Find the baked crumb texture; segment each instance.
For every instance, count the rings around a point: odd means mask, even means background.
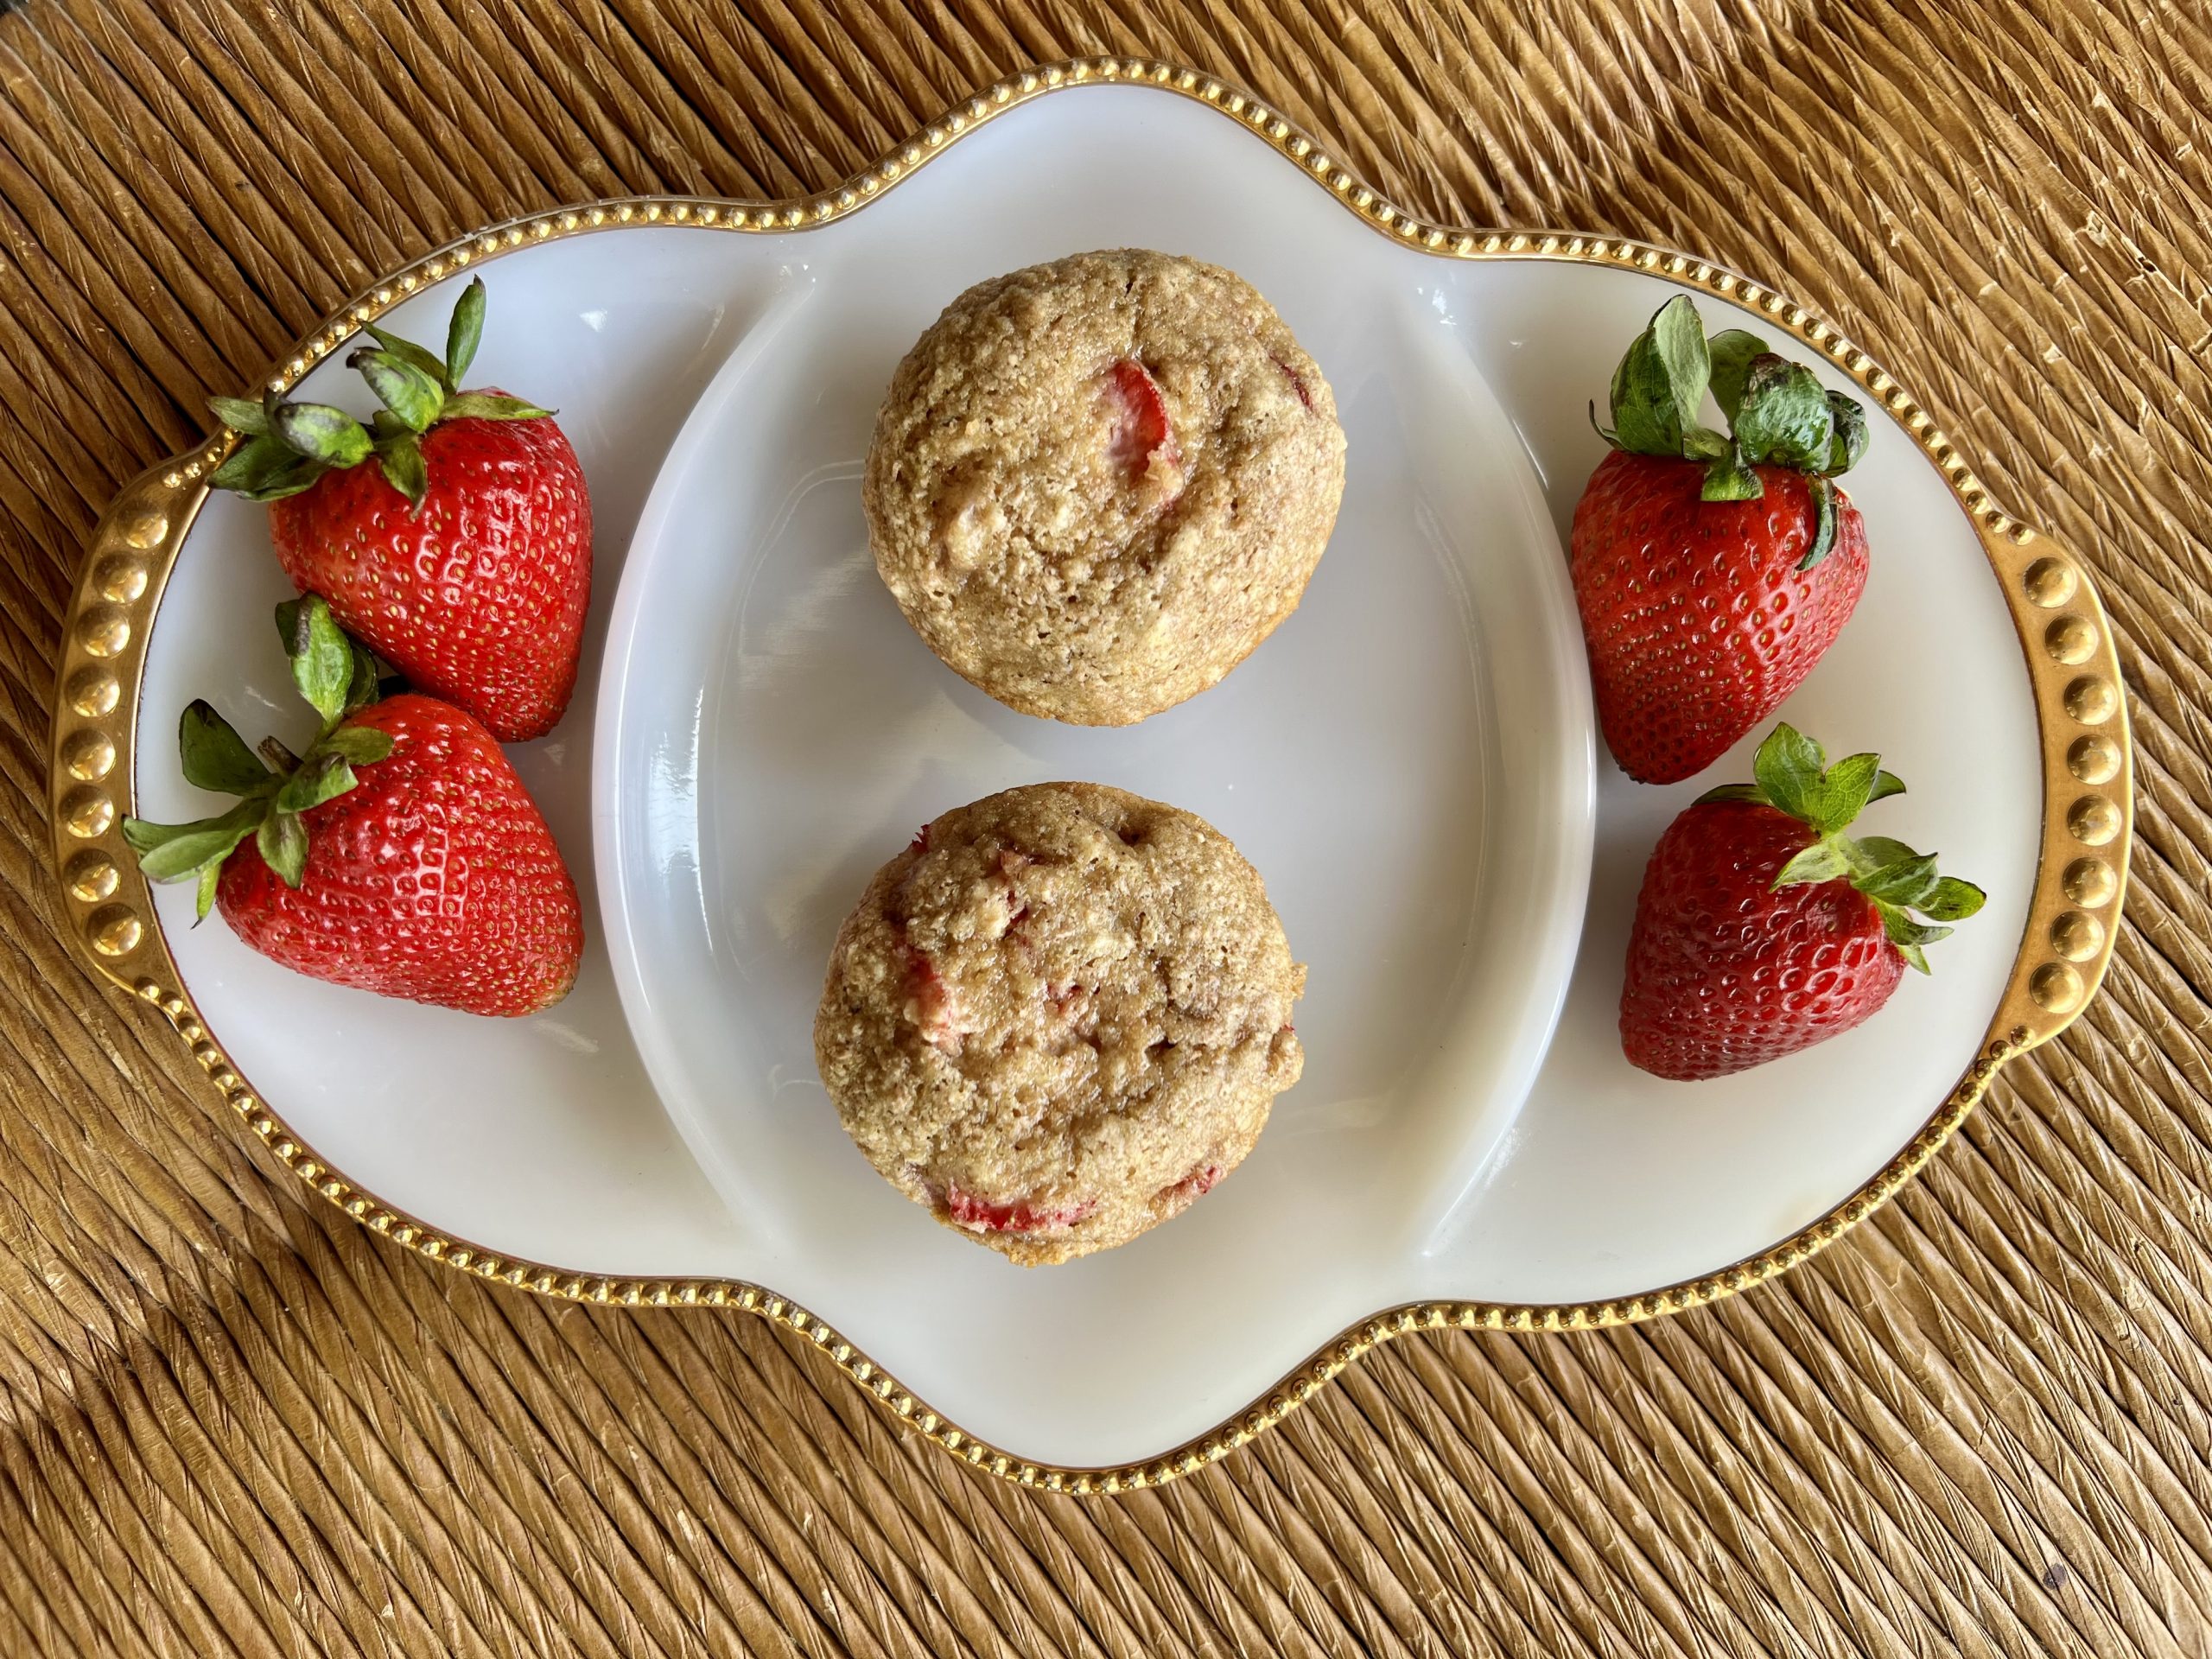
[[[1331,386],[1268,302],[1235,273],[1186,258],[1128,249],[1079,255],[984,282],[956,300],[900,363],[880,413],[867,466],[863,495],[878,570],[910,622],[942,660],[989,695],[1025,713],[1086,725],[1130,724],[1206,690],[1244,658],[1294,609],[1330,537],[1343,492],[1345,446]]]
[[[1012,790],[944,814],[879,872],[836,938],[814,1033],[819,1071],[847,1130],[880,1173],[943,1222],[1025,1265],[1049,1264],[1122,1243],[1179,1213],[1236,1166],[1258,1139],[1274,1096],[1298,1081],[1303,1060],[1291,1014],[1305,982],[1258,874],[1226,838],[1193,815],[1102,785],[1049,783]]]

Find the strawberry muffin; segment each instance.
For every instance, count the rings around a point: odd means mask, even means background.
[[[844,1126],[880,1173],[939,1219],[1024,1265],[1050,1264],[1124,1243],[1180,1212],[1242,1161],[1261,1133],[1274,1096],[1298,1081],[1303,1058],[1290,1016],[1305,982],[1258,874],[1222,835],[1192,815],[1108,786],[1069,782],[1016,788],[944,814],[878,874],[837,936],[814,1030],[817,1065]]]
[[[1078,255],[984,282],[957,299],[900,363],[878,420],[862,491],[876,566],[908,620],[945,664],[994,697],[1022,712],[1084,725],[1131,724],[1209,688],[1250,653],[1296,607],[1334,524],[1344,480],[1344,442],[1329,384],[1265,299],[1234,273],[1187,258],[1128,250]]]

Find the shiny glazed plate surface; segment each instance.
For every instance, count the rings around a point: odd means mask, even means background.
[[[636,209],[619,236],[531,230],[486,247],[493,318],[476,374],[558,406],[594,487],[599,570],[582,690],[558,732],[514,753],[601,919],[578,990],[550,1014],[509,1026],[340,992],[283,974],[162,891],[152,929],[135,875],[104,893],[86,873],[113,836],[86,802],[85,724],[115,726],[140,814],[202,810],[176,774],[170,734],[183,702],[205,694],[251,735],[299,724],[267,610],[286,593],[258,509],[151,474],[110,512],[77,602],[56,737],[57,850],[96,962],[189,1027],[240,1116],[338,1200],[417,1245],[560,1294],[732,1301],[791,1319],[950,1444],[974,1434],[1038,1465],[1134,1465],[1223,1426],[1340,1332],[1359,1330],[1204,1452],[1264,1423],[1392,1319],[1596,1323],[1726,1293],[1832,1237],[1933,1149],[1986,1076],[1987,1047],[2040,1040],[2076,1011],[2103,963],[2076,924],[2114,914],[2075,865],[2125,855],[2125,729],[2079,687],[2107,653],[2093,600],[2059,551],[2002,518],[1920,431],[1877,417],[1869,459],[1846,483],[1866,515],[1874,571],[1854,622],[1783,714],[1839,752],[1872,747],[1913,786],[1878,824],[1988,887],[1991,905],[1861,1031],[1738,1079],[1666,1085],[1627,1068],[1611,1029],[1622,950],[1641,862],[1667,819],[1709,783],[1748,775],[1748,747],[1684,786],[1639,789],[1594,754],[1560,533],[1599,448],[1583,412],[1626,340],[1680,283],[1698,288],[1710,327],[1740,322],[1709,266],[1439,237],[1344,208],[1282,132],[1157,86],[1090,86],[1009,105],[922,169],[759,234],[722,235]],[[830,935],[867,877],[926,817],[994,788],[1057,776],[1119,783],[1201,812],[1254,859],[1313,979],[1298,1019],[1309,1066],[1244,1168],[1185,1217],[1120,1252],[1029,1274],[943,1230],[880,1183],[844,1140],[812,1074],[808,1030]],[[1188,252],[1239,269],[1274,302],[1336,385],[1351,445],[1344,513],[1302,609],[1222,686],[1135,729],[1083,732],[1014,715],[956,679],[907,631],[868,561],[856,474],[876,401],[905,346],[969,281],[1046,257],[1124,242]],[[2114,836],[2082,811],[2082,741],[2116,741]],[[448,302],[425,264],[391,326],[435,336]],[[93,652],[100,620],[158,606],[160,625]],[[1759,293],[1754,326],[1775,341],[1817,325]],[[1823,375],[1836,388],[1888,378],[1836,341]],[[89,675],[121,671],[138,696],[99,712]],[[136,558],[154,578],[127,596],[102,571]],[[353,398],[329,360],[307,375],[308,394]]]

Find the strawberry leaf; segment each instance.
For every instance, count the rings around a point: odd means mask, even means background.
[[[456,302],[449,320],[445,367],[447,384],[458,388],[477,352],[484,325],[486,306],[486,285],[480,276],[473,279]]]
[[[1917,855],[1881,866],[1855,881],[1859,890],[1880,904],[1904,908],[1918,907],[1933,896],[1937,880],[1936,861],[1934,855]]]
[[[177,824],[160,823],[126,815],[121,819],[119,828],[124,842],[135,851],[143,854],[150,853],[174,839],[205,830],[218,822],[218,817]]]
[[[297,889],[302,885],[308,851],[308,835],[297,812],[273,811],[262,820],[256,833],[257,847],[265,863],[287,886]]]
[[[378,658],[366,648],[355,640],[353,644],[353,665],[343,707],[343,714],[348,716],[378,700],[381,694],[381,675]]]
[[[222,816],[181,825],[160,825],[126,817],[122,825],[125,841],[141,854],[141,869],[151,881],[168,882],[189,879],[195,880],[194,925],[204,919],[214,904],[220,873],[228,856],[246,836],[254,832],[267,810],[266,798],[259,795],[240,802]]]
[[[1783,721],[1762,743],[1754,758],[1754,776],[1768,803],[1808,824],[1818,823],[1811,803],[1823,773],[1825,756],[1821,745]]]
[[[1722,802],[1745,802],[1770,804],[1763,791],[1756,785],[1734,784],[1715,786],[1699,796],[1694,804],[1704,804]]]
[[[180,719],[180,745],[183,774],[195,787],[222,793],[245,795],[265,791],[274,779],[232,727],[205,700],[195,700],[186,707]]]
[[[1873,784],[1879,774],[1878,756],[1869,753],[1847,756],[1826,769],[1814,794],[1815,827],[1827,835],[1841,830],[1855,819],[1871,798]]]
[[[134,851],[142,853],[152,850],[181,827],[153,823],[126,815],[120,821],[119,829],[124,841]]]
[[[255,401],[218,395],[208,399],[208,407],[226,425],[246,436],[257,436],[269,431],[266,413],[262,404]]]
[[[300,765],[300,758],[272,734],[263,739],[256,749],[271,770],[280,777],[286,777]]]
[[[1720,454],[1707,462],[1700,488],[1700,499],[1707,501],[1734,501],[1759,499],[1764,494],[1764,484],[1747,462],[1740,448],[1731,442]]]
[[[210,487],[245,492],[257,490],[302,459],[279,438],[264,431],[233,449],[209,478]]]
[[[286,779],[275,796],[273,808],[277,814],[302,813],[353,790],[358,781],[344,753],[325,750],[311,756]]]
[[[1810,369],[1771,353],[1762,353],[1752,360],[1732,427],[1739,446],[1751,462],[1779,464],[1803,469],[1827,466],[1834,428],[1826,394]]]
[[[365,330],[384,350],[440,384],[442,391],[450,393],[454,389],[454,383],[446,378],[446,366],[438,357],[421,346],[373,325],[369,325]]]
[[[1611,387],[1611,411],[1620,447],[1634,454],[1682,455],[1686,435],[1694,429],[1708,385],[1710,367],[1702,325],[1688,296],[1679,296],[1662,307],[1644,332],[1631,345],[1616,371]]]
[[[1815,513],[1815,534],[1810,546],[1796,568],[1801,572],[1814,569],[1834,550],[1836,531],[1836,490],[1832,480],[1824,475],[1816,475],[1808,479],[1808,491]]]
[[[149,880],[164,883],[197,877],[204,867],[220,864],[245,836],[253,832],[265,813],[265,804],[257,799],[241,801],[219,817],[175,825],[152,824],[132,817],[124,821],[125,841],[139,852],[140,868]]]
[[[239,491],[243,498],[257,503],[265,504],[303,493],[313,486],[330,468],[321,462],[303,457],[257,486]]]
[[[290,658],[294,680],[300,692],[322,718],[326,731],[346,713],[346,700],[354,681],[354,650],[353,643],[333,619],[327,601],[312,594],[277,607],[278,626],[286,632],[286,650]]]
[[[1672,398],[1675,424],[1684,435],[1696,427],[1709,382],[1710,365],[1701,320],[1688,296],[1679,296],[1661,309],[1650,329],[1659,365],[1663,369],[1666,387]]]
[[[1840,392],[1830,391],[1826,394],[1833,420],[1833,437],[1822,472],[1833,475],[1849,470],[1863,459],[1869,445],[1870,435],[1863,408],[1854,400]]]
[[[1700,799],[1760,798],[1800,819],[1824,836],[1835,836],[1851,823],[1871,801],[1903,791],[1903,783],[1880,767],[1878,756],[1872,753],[1854,753],[1827,765],[1821,745],[1781,721],[1762,743],[1754,759],[1755,785],[1745,794],[1744,785],[1721,786]],[[1910,855],[1902,843],[1886,842],[1902,855]],[[1876,845],[1879,838],[1869,838],[1856,843],[1862,848]]]
[[[427,471],[418,440],[410,433],[403,433],[379,444],[378,451],[380,469],[388,482],[407,499],[413,509],[420,510],[427,493]]]
[[[519,399],[499,394],[466,391],[447,401],[442,419],[480,418],[505,421],[546,418],[555,412]]]
[[[1740,329],[1730,329],[1711,337],[1708,345],[1711,390],[1726,418],[1733,425],[1742,401],[1752,360],[1766,353],[1767,347],[1757,336]]]
[[[213,399],[211,404],[236,429],[253,435],[234,449],[208,478],[211,487],[234,491],[254,501],[269,502],[305,491],[327,470],[329,463],[302,452],[296,445],[271,427],[272,412],[280,407],[273,395],[267,405],[256,405],[239,399]]]
[[[1945,876],[1937,881],[1930,896],[1917,907],[1925,914],[1940,923],[1965,919],[1978,912],[1986,902],[1986,893],[1978,887],[1958,878]]]
[[[394,748],[394,741],[389,733],[366,726],[348,725],[340,727],[321,741],[321,749],[355,765],[372,764],[387,758]]]
[[[1904,911],[1894,906],[1882,906],[1880,909],[1886,933],[1892,942],[1902,946],[1925,944],[1948,935],[1951,930],[1920,923]]]
[[[1869,875],[1881,868],[1919,856],[1915,850],[1904,842],[1888,836],[1862,836],[1847,838],[1846,843],[1855,871]]]
[[[1910,964],[1924,975],[1929,971],[1923,947],[1950,936],[1954,930],[1947,926],[1932,925],[1917,921],[1903,910],[1878,901],[1886,935]]]
[[[1844,852],[1832,840],[1824,837],[1812,842],[1790,859],[1777,874],[1771,886],[1776,889],[1794,885],[1833,880],[1850,873]]]
[[[280,403],[269,416],[274,435],[297,453],[340,469],[357,464],[372,452],[372,438],[361,423],[341,410],[327,405],[302,403]]]
[[[421,433],[437,419],[446,397],[438,378],[387,351],[362,347],[347,357],[348,365],[358,370],[390,414],[410,432]]]

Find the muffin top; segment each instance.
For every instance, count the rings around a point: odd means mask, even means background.
[[[902,360],[880,413],[863,486],[877,568],[909,620],[941,658],[978,687],[1020,711],[1083,724],[1130,724],[1217,683],[1294,610],[1333,526],[1344,483],[1344,439],[1329,384],[1265,299],[1231,271],[1143,250],[1081,254],[989,280],[958,297]]]
[[[816,1026],[817,1061],[844,1125],[877,1170],[943,1220],[1026,1264],[1055,1262],[1122,1243],[1180,1211],[1242,1160],[1263,1127],[1274,1096],[1297,1081],[1303,1058],[1290,1017],[1304,982],[1259,876],[1224,837],[1193,815],[1102,785],[1045,784],[1005,791],[941,816],[879,873],[838,935]]]

